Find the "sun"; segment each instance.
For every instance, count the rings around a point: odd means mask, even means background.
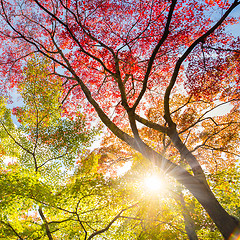
[[[162,189],[164,189],[164,185],[163,181],[159,176],[155,175],[153,175],[146,177],[144,180],[144,184],[147,189],[153,192],[157,192]]]

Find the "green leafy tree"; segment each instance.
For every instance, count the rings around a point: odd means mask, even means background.
[[[61,118],[61,85],[57,78],[51,81],[47,61],[34,57],[29,63],[22,81],[18,86],[24,103],[23,107],[16,107],[13,112],[17,117],[20,124],[18,127],[12,122],[11,111],[6,108],[6,103],[2,97],[1,106],[0,132],[1,136],[0,195],[0,207],[1,211],[0,220],[0,239],[91,239],[100,234],[104,234],[111,227],[113,233],[118,228],[112,226],[119,217],[121,213],[128,210],[131,205],[130,203],[120,204],[121,198],[111,186],[111,180],[105,179],[103,175],[97,173],[98,157],[93,157],[91,162],[85,163],[80,160],[98,133],[100,128],[90,128],[85,125],[85,120],[80,108],[74,118]],[[4,163],[8,160],[8,164]]]

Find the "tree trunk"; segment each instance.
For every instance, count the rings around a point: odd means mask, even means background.
[[[220,232],[221,232],[225,239],[229,239],[230,237],[234,232],[235,231],[240,230],[239,222],[226,212],[215,197],[213,193],[211,191],[208,186],[207,186],[203,183],[199,182],[197,185],[190,182],[184,184],[192,194],[193,194],[209,215],[218,228]]]
[[[229,239],[229,238],[233,233],[236,229],[240,229],[239,222],[226,212],[215,197],[210,188],[206,180],[205,175],[199,163],[194,155],[189,151],[185,145],[181,140],[175,128],[173,128],[168,131],[168,135],[177,149],[178,149],[181,156],[183,158],[188,162],[191,167],[193,171],[195,180],[198,180],[193,183],[190,179],[188,180],[180,179],[179,182],[181,182],[194,196],[204,208],[218,228],[220,232],[221,232],[225,239]]]
[[[198,240],[197,234],[196,234],[194,221],[192,219],[188,210],[186,206],[182,192],[181,191],[178,197],[179,201],[181,205],[183,218],[184,218],[185,229],[188,236],[189,240]]]
[[[220,232],[221,232],[225,239],[229,239],[233,232],[239,230],[240,233],[240,227],[239,222],[226,212],[215,197],[208,185],[207,186],[206,180],[203,180],[197,176],[193,176],[189,173],[183,168],[175,164],[170,164],[169,161],[145,144],[141,144],[141,147],[137,149],[134,145],[132,147],[134,148],[151,161],[157,166],[164,170],[168,174],[175,178],[178,182],[182,184],[188,189],[204,208],[218,228]]]
[[[194,177],[183,168],[171,162],[165,158],[155,151],[150,147],[140,140],[138,141],[117,127],[108,117],[103,111],[98,104],[92,97],[90,92],[86,86],[77,75],[73,70],[73,74],[79,83],[88,100],[93,106],[97,112],[98,115],[104,124],[120,139],[127,143],[131,147],[142,154],[146,158],[148,159],[154,164],[176,179],[178,182],[182,184],[189,190],[205,209],[224,237],[228,239],[230,236],[238,226],[238,222],[224,210],[215,197],[208,186],[203,173],[201,167],[197,161],[193,162],[191,157],[190,159],[189,151],[185,151],[186,149],[184,148],[184,158],[191,162],[191,166],[196,174]],[[176,146],[180,138],[175,139],[174,135],[178,133],[174,130],[167,133],[169,134],[173,133],[173,137],[172,141],[177,148],[181,148],[182,145]],[[178,149],[181,155],[181,150]]]

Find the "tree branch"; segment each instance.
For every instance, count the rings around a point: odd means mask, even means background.
[[[225,104],[229,103],[233,101],[239,101],[239,99],[232,99],[226,102],[222,102],[224,103],[219,104],[212,108],[208,110],[199,117],[195,122],[185,129],[179,132],[179,134],[181,134],[186,131],[193,127],[200,122],[208,119],[212,120],[212,121],[215,125],[219,126],[219,124],[211,117],[209,117],[202,119],[204,116],[217,108]]]
[[[43,220],[45,229],[49,240],[53,240],[53,238],[49,229],[48,223],[44,215],[41,207],[39,207],[38,211],[40,215],[42,220]]]
[[[148,127],[158,131],[162,133],[167,133],[167,128],[151,121],[147,119],[145,119],[136,114],[135,115],[135,119],[139,122],[143,124]]]
[[[0,220],[1,223],[10,228],[11,228],[11,229],[14,233],[20,240],[24,240],[16,231],[11,225],[10,223],[5,223],[4,221]]]
[[[62,101],[61,100],[61,104],[63,104],[73,89],[77,86],[78,86],[78,84],[74,84],[68,91],[66,95]]]
[[[80,199],[77,204],[76,207],[76,211],[75,209],[78,221],[84,232],[84,240],[88,239],[87,238],[87,234],[88,234],[85,227],[84,226],[81,220],[80,219],[78,212],[78,207],[80,203],[81,199]]]
[[[77,44],[83,53],[100,63],[100,64],[104,69],[106,71],[110,73],[110,74],[114,76],[114,73],[107,68],[102,60],[95,56],[85,50],[76,37],[71,30],[70,30],[68,25],[61,20],[55,15],[47,9],[36,0],[33,1],[44,11],[54,19],[60,23],[61,25],[65,27],[68,32],[71,36],[72,38]]]
[[[160,48],[168,36],[169,32],[170,23],[172,18],[173,13],[177,0],[172,0],[172,1],[168,15],[167,21],[165,27],[164,32],[161,38],[156,46],[153,51],[148,63],[147,70],[145,76],[144,75],[143,85],[140,93],[132,108],[135,110],[143,96],[146,90],[147,86],[148,79],[156,56]]]
[[[21,148],[28,153],[33,156],[34,154],[29,150],[22,146],[10,133],[7,129],[2,121],[0,119],[0,124],[1,124],[5,131],[12,140]]]
[[[180,68],[182,64],[195,47],[201,42],[205,42],[203,41],[216,30],[224,21],[233,9],[239,5],[240,3],[236,0],[234,2],[225,13],[217,23],[212,27],[204,34],[192,43],[185,52],[178,60],[175,66],[173,74],[164,96],[164,110],[165,114],[164,117],[170,128],[171,127],[175,127],[176,125],[173,121],[170,115],[170,113],[169,100],[171,91],[173,88],[177,79]]]
[[[135,204],[127,208],[120,211],[109,223],[106,227],[100,230],[96,231],[90,235],[87,239],[88,240],[89,240],[96,236],[97,235],[98,235],[108,230],[111,226],[117,219],[121,217],[122,212],[126,211],[127,210],[136,206],[138,204]]]

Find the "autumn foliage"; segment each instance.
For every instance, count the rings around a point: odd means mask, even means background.
[[[229,32],[227,27],[237,24],[239,19],[231,14],[235,9],[239,9],[239,0],[197,1],[193,0],[151,1],[125,0],[121,1],[101,0],[78,1],[66,0],[45,1],[41,0],[1,0],[0,39],[1,56],[0,63],[1,89],[4,94],[16,87],[20,92],[28,69],[34,65],[33,58],[40,58],[48,64],[42,74],[44,84],[38,86],[44,98],[50,98],[52,85],[58,92],[56,96],[56,106],[61,117],[74,121],[84,113],[89,128],[98,118],[119,139],[127,144],[133,152],[138,152],[187,188],[205,209],[222,234],[227,240],[239,223],[224,210],[211,191],[206,172],[211,174],[234,166],[240,154],[237,145],[239,138],[239,73],[240,65],[239,38]],[[120,154],[115,159],[127,158],[132,154],[116,151],[117,147],[107,143],[101,151],[101,168],[109,160],[103,150],[112,149],[112,154]],[[231,111],[219,114],[212,111],[225,104]],[[13,110],[20,121],[26,113],[19,109]],[[67,132],[77,137],[77,125],[73,125],[72,131]],[[29,89],[33,89],[34,76],[29,77]],[[108,141],[114,141],[111,135]],[[44,83],[46,78],[50,85]],[[41,114],[50,110],[46,108]]]

